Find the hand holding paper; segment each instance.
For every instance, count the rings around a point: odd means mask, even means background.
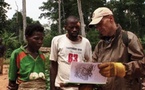
[[[78,62],[72,62],[71,65],[71,70],[69,79],[68,83],[81,83],[85,84],[83,83],[92,84],[106,84],[106,82],[107,78],[103,76],[99,73],[98,64],[99,63],[92,63]]]
[[[103,63],[98,65],[98,68],[101,70],[98,72],[102,73],[100,74],[106,77],[115,77],[113,76],[124,77],[125,75],[125,67],[122,63],[114,62],[106,62],[108,63]]]

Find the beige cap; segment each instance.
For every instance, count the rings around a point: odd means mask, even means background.
[[[98,8],[94,11],[92,16],[92,20],[89,24],[89,26],[90,28],[95,25],[99,23],[103,17],[103,16],[112,15],[114,14],[112,12],[109,8],[105,7],[100,7]]]

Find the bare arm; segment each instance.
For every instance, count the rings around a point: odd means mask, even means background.
[[[50,90],[56,90],[55,87],[55,81],[58,69],[58,63],[54,61],[50,61]]]

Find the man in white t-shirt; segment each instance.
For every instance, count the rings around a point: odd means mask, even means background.
[[[69,16],[66,20],[65,24],[65,28],[67,32],[67,33],[62,35],[56,36],[52,39],[51,46],[50,61],[50,89],[53,90],[78,90],[79,86],[80,85],[65,84],[69,81],[70,67],[71,62],[91,62],[92,53],[91,46],[89,40],[79,35],[80,31],[80,24],[79,19],[74,16]]]

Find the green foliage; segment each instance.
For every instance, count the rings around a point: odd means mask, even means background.
[[[107,6],[111,8],[113,10],[116,21],[116,22],[120,23],[123,28],[123,29],[131,31],[138,35],[141,39],[145,33],[144,31],[145,27],[145,22],[144,24],[145,16],[144,18],[145,13],[144,8],[145,10],[145,0],[122,0],[120,1],[111,1],[107,3]]]
[[[3,43],[6,47],[6,57],[10,57],[11,54],[13,50],[19,47],[20,45],[19,41],[18,43],[17,35],[16,37],[14,33],[9,33],[11,32],[3,31],[5,32],[1,32],[0,35],[3,40]]]
[[[93,36],[90,34],[94,34],[95,33],[88,34],[90,29],[89,30],[88,25],[91,20],[92,14],[95,9],[101,6],[106,6],[113,10],[114,15],[116,22],[120,24],[121,25],[123,29],[134,32],[136,34],[142,39],[145,33],[144,31],[145,27],[145,22],[144,24],[145,19],[144,14],[145,16],[145,10],[144,12],[145,6],[145,0],[111,0],[108,2],[105,1],[107,0],[82,0],[82,8],[84,19],[86,25],[87,37],[88,38],[90,39],[92,44],[93,44],[93,49],[95,44],[92,41],[88,35]],[[43,17],[48,18],[52,20],[51,29],[51,31],[55,33],[58,32],[58,28],[57,30],[58,25],[57,20],[58,22],[58,2],[54,0],[48,0],[48,1],[43,3],[43,6],[40,7],[41,10],[44,11],[40,16],[41,18]],[[62,27],[63,29],[63,25],[65,18],[69,16],[70,15],[74,15],[79,16],[78,13],[77,1],[75,0],[61,0],[61,13]],[[97,40],[96,43],[98,42]]]
[[[46,47],[50,47],[51,45],[51,41],[53,37],[50,33],[47,33],[44,38],[43,46]]]
[[[123,29],[131,31],[138,35],[141,39],[143,44],[144,43],[144,39],[145,31],[144,33],[145,26],[145,22],[144,24],[145,18],[145,4],[145,0],[111,0],[108,2],[105,1],[107,0],[82,0],[82,8],[84,19],[86,26],[86,35],[89,40],[90,40],[93,50],[99,39],[98,36],[99,35],[97,31],[93,30],[94,29],[90,30],[88,27],[88,25],[91,20],[92,14],[95,9],[101,6],[106,6],[110,8],[113,10],[115,19],[117,23],[119,23],[123,28]],[[57,0],[49,0],[45,2],[43,2],[43,4],[40,8],[43,12],[42,14],[41,12],[40,18],[44,17],[45,18],[51,19],[52,23],[50,27],[50,31],[47,32],[45,37],[44,40],[44,46],[46,46],[50,47],[51,41],[54,36],[58,35],[58,4]],[[12,19],[6,20],[6,14],[5,14],[9,8],[9,4],[8,4],[4,2],[0,2],[0,25],[1,31],[6,31],[6,32],[14,34],[13,36],[18,35],[20,34],[19,30],[22,31],[23,24],[22,21],[22,16],[21,12],[18,12],[18,11],[14,14]],[[61,14],[62,28],[63,28],[65,18],[69,16],[70,15],[74,15],[79,16],[78,13],[77,0],[61,0]],[[17,41],[16,45],[12,45],[12,47],[10,42],[8,48],[13,48],[8,51],[11,52],[17,45],[19,46],[18,42],[18,38],[19,37],[19,39],[22,40],[20,37],[22,37],[23,36],[18,36],[16,39],[12,39]],[[33,19],[29,17],[27,17],[27,24],[32,23],[39,23],[39,21],[33,21]],[[62,32],[64,33],[66,32],[62,29]],[[9,42],[11,41],[6,41]]]
[[[23,20],[22,13],[17,11],[13,16],[12,19],[7,20],[6,23],[5,30],[10,33],[15,33],[13,34],[18,35],[19,41],[20,43],[24,42],[22,38],[23,38]],[[31,24],[32,23],[36,23],[40,24],[40,22],[39,21],[35,21],[31,18],[30,17],[26,17],[27,25]]]
[[[50,25],[52,26],[52,29],[50,30],[46,30],[45,33],[44,41],[43,46],[47,47],[51,47],[51,41],[53,37],[59,34],[57,30],[57,26],[54,24]]]
[[[9,4],[5,2],[0,2],[0,28],[2,32],[5,28],[6,24],[6,20],[7,16],[6,15],[7,11],[9,8]]]
[[[49,67],[50,67],[49,54],[46,58],[45,65],[45,70],[46,82],[46,86],[47,90],[50,90],[50,74],[49,70],[50,72]]]
[[[50,27],[53,32],[54,30],[58,32],[58,28],[57,30],[58,24],[58,2],[54,0],[48,0],[47,2],[43,2],[43,6],[42,6],[38,9],[40,9],[45,12],[41,13],[40,18],[44,17],[45,18],[51,19],[52,21],[52,23]],[[77,0],[61,0],[61,19],[62,23],[61,24],[63,25],[61,25],[63,29],[64,24],[64,20],[69,16],[71,15],[75,15],[75,16],[79,17],[77,4]],[[88,26],[88,24],[92,15],[92,13],[97,7],[102,6],[103,6],[106,1],[107,0],[93,0],[91,1],[87,0],[83,0],[82,3],[82,7],[84,19],[86,26],[87,26]],[[88,27],[87,27],[86,27],[86,31],[89,30]],[[61,32],[65,33],[64,31]]]
[[[145,34],[141,40],[143,48],[145,48]],[[144,51],[145,53],[145,50]]]
[[[13,16],[12,19],[7,20],[7,26],[9,26],[5,29],[8,30],[14,33],[15,31],[16,33],[14,34],[19,34],[19,30],[21,30],[22,32],[23,28],[23,18],[22,13],[17,11]],[[40,24],[40,22],[39,21],[35,21],[31,18],[30,17],[26,17],[27,24],[36,23]]]
[[[97,31],[94,29],[90,29],[87,34],[86,37],[87,38],[88,38],[92,46],[92,50],[94,50],[97,43],[98,43],[99,39],[99,35],[98,31]]]

